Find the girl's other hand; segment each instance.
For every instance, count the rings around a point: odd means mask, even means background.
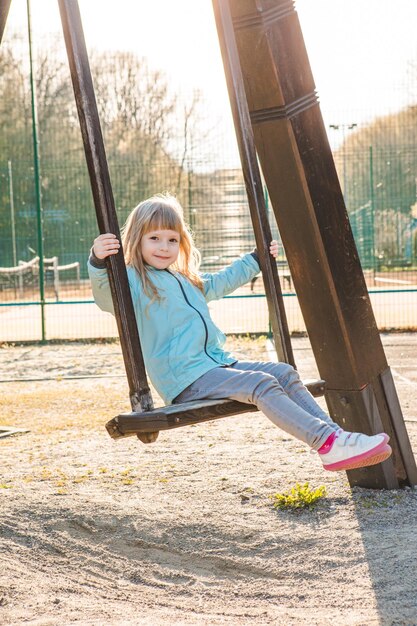
[[[270,244],[270,253],[275,259],[278,257],[279,251],[279,245],[277,241],[276,240],[272,240]]]
[[[111,255],[116,255],[120,248],[120,244],[118,240],[115,235],[110,233],[106,233],[98,236],[94,241],[93,247],[93,251],[95,255],[98,259],[103,259]]]

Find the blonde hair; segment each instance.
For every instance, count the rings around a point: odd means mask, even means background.
[[[195,246],[192,235],[184,220],[183,209],[176,198],[168,194],[158,194],[142,202],[132,210],[121,230],[124,255],[126,264],[135,268],[139,275],[145,292],[151,299],[160,301],[161,297],[150,277],[147,265],[144,263],[141,252],[141,241],[143,236],[150,231],[157,230],[173,230],[179,234],[179,252],[177,260],[170,268],[180,273],[201,290],[203,284],[198,272],[201,260],[200,254]]]

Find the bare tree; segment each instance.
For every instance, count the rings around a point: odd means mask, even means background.
[[[140,135],[151,139],[153,143],[163,146],[172,131],[174,120],[173,116],[177,103],[176,95],[170,93],[167,79],[164,73],[159,70],[151,70],[145,58],[139,58],[130,52],[100,53],[94,52],[91,57],[91,63],[100,118],[105,132],[111,129],[114,146],[123,146],[127,139],[125,131],[130,131],[136,139]]]

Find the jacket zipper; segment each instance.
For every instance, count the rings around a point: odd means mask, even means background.
[[[203,323],[205,330],[205,336],[204,351],[207,356],[213,361],[219,365],[222,365],[208,354],[207,350],[208,334],[208,329],[204,318],[198,309],[192,305],[188,299],[184,289],[179,279],[172,273],[168,270],[164,270],[169,274],[177,281],[179,285],[184,298],[186,302],[191,308],[197,312]]]

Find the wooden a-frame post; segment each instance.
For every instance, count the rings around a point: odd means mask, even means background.
[[[83,32],[78,4],[77,0],[58,0],[80,125],[98,224],[101,233],[114,233],[120,241],[120,234],[104,144]],[[116,319],[128,382],[132,409],[139,412],[153,409],[153,401],[148,382],[134,312],[123,254],[121,246],[118,254],[107,258],[106,261]],[[149,438],[145,437],[145,441],[154,441],[158,433],[151,433]]]
[[[395,488],[401,485],[417,485],[417,469],[392,377],[384,352],[372,309],[320,110],[314,83],[297,14],[292,0],[213,0],[214,7],[223,53],[236,45],[238,53],[257,151],[320,375],[326,382],[326,398],[332,417],[345,429],[373,434],[385,430],[390,436],[394,455],[382,464],[348,472],[350,484],[374,488]],[[231,72],[225,58],[225,70]]]

